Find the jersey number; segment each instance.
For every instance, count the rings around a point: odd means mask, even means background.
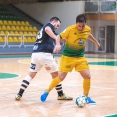
[[[38,33],[36,40],[37,38],[36,43],[42,43],[42,38],[41,40],[42,36],[42,32],[43,30],[42,28],[39,32],[39,35]]]

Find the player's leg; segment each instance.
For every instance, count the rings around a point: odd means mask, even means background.
[[[84,96],[86,96],[87,102],[88,103],[92,104],[96,104],[97,103],[88,96],[90,90],[91,80],[90,75],[90,71],[88,70],[85,71],[81,71],[80,73],[84,79],[83,84]]]
[[[31,58],[31,62],[29,71],[28,75],[24,78],[21,84],[20,89],[18,93],[15,98],[16,100],[20,100],[20,99],[22,96],[24,92],[29,85],[31,81],[35,76],[37,73],[42,67],[42,66],[38,61],[37,57],[37,53],[33,53]]]
[[[62,81],[65,77],[67,74],[68,73],[62,73],[62,72],[58,74],[62,74],[57,76],[59,77],[54,78],[51,82],[49,86],[50,87],[46,89],[42,95],[41,95],[40,99],[43,103],[45,101],[50,91],[54,88],[61,82],[62,82]],[[63,77],[60,77],[61,76]]]
[[[28,74],[23,80],[21,84],[20,89],[18,93],[15,98],[16,100],[20,100],[20,99],[22,96],[24,92],[29,85],[31,81],[35,76],[37,72],[29,72]]]
[[[57,91],[58,95],[57,99],[60,100],[72,100],[73,98],[69,96],[68,96],[64,93],[62,88],[62,84],[58,84],[55,88]],[[58,72],[59,71],[50,73],[53,79],[57,77],[58,76]]]
[[[83,70],[85,71],[81,71],[79,72],[84,79],[83,82],[83,83],[84,94],[87,98],[90,90],[91,81],[90,74],[89,70]]]
[[[94,101],[89,97],[88,96],[90,89],[91,82],[91,78],[90,74],[89,67],[85,58],[86,57],[80,57],[80,59],[79,57],[77,61],[78,63],[75,68],[77,72],[78,70],[79,72],[84,79],[83,81],[83,85],[84,95],[86,98],[88,103],[92,104],[96,104],[96,102]]]
[[[41,95],[40,99],[43,103],[45,101],[50,91],[55,87],[63,80],[64,80],[65,76],[66,78],[67,72],[68,70],[68,72],[72,70],[72,68],[68,69],[69,68],[66,69],[66,65],[70,62],[65,62],[67,61],[67,57],[66,59],[63,57],[62,56],[60,63],[60,71],[62,71],[62,69],[66,70],[64,71],[66,72],[63,71],[63,72],[59,72],[58,75],[58,77],[54,78],[51,83],[50,82],[49,88],[47,88],[45,92]],[[62,64],[63,62],[64,64],[65,65]],[[51,68],[51,70],[52,70],[52,69]]]
[[[52,79],[56,78],[58,76],[58,65],[57,62],[52,54],[49,54],[49,53],[45,53],[45,58],[46,58],[44,65],[45,66],[45,68],[47,70],[47,72],[51,74],[52,77]],[[59,93],[61,92],[61,95],[63,91],[62,90]],[[58,87],[59,87],[59,84]],[[61,84],[60,84],[61,85]],[[58,90],[58,89],[57,89]],[[57,91],[58,92],[58,91]]]

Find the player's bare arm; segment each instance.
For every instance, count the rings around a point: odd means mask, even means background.
[[[49,26],[48,25],[45,29],[45,31],[51,38],[56,40],[57,37],[53,32]]]
[[[90,34],[88,38],[90,40],[95,43],[95,44],[99,49],[100,46],[99,42],[96,40],[92,34]]]
[[[61,48],[60,41],[61,43],[60,39],[61,41],[59,34],[56,39],[56,45],[54,51],[55,53],[59,53],[59,52]]]

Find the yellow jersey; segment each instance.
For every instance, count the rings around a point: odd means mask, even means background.
[[[79,31],[75,23],[74,25],[72,25],[68,27],[62,32],[60,34],[60,38],[62,39],[66,39],[65,45],[62,53],[63,55],[73,57],[79,57],[84,56],[84,51],[86,44],[87,39],[91,32],[91,28],[89,26],[85,25],[85,27],[83,31]]]

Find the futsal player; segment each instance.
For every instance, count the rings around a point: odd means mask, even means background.
[[[38,35],[37,36],[36,42],[33,48],[33,50],[31,58],[30,68],[28,73],[24,79],[23,80],[21,84],[20,90],[19,91],[15,98],[16,100],[20,100],[24,92],[29,85],[31,81],[36,75],[40,69],[44,66],[46,70],[50,73],[53,79],[58,76],[58,66],[54,57],[53,56],[54,44],[53,44],[57,37],[56,33],[55,35],[55,30],[60,26],[61,22],[59,18],[57,17],[52,17],[50,20],[50,22],[43,26],[41,30],[40,30]],[[68,96],[63,93],[62,84],[59,84],[55,87],[58,93],[58,95],[57,99],[60,100],[72,100],[73,98]]]
[[[69,26],[62,32],[57,36],[56,43],[56,52],[60,51],[61,47],[60,42],[61,39],[66,39],[65,45],[63,50],[60,62],[59,72],[58,77],[54,78],[47,89],[44,92],[41,96],[40,99],[43,103],[45,101],[50,91],[61,82],[63,81],[68,73],[68,72],[72,72],[73,68],[75,68],[76,72],[79,72],[83,78],[83,95],[86,97],[87,103],[94,104],[96,104],[96,102],[89,97],[89,93],[91,82],[91,77],[89,67],[86,59],[84,55],[84,52],[86,44],[87,39],[90,39],[99,49],[100,45],[96,39],[91,34],[91,28],[87,25],[86,24],[86,17],[82,14],[81,14],[76,17],[76,24]],[[74,80],[74,78],[71,78],[71,80]]]

